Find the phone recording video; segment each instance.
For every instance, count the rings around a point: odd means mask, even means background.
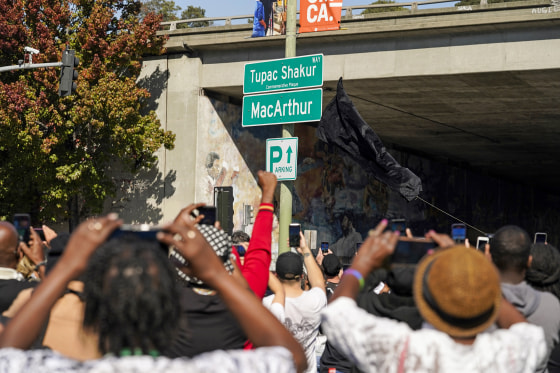
[[[295,248],[300,246],[300,239],[301,225],[297,223],[291,223],[289,226],[289,246]]]
[[[138,238],[143,240],[147,240],[157,242],[160,248],[167,254],[169,250],[168,246],[157,239],[157,233],[161,231],[161,227],[147,224],[123,224],[112,232],[109,239],[117,238],[129,235],[133,235]]]
[[[30,238],[30,232],[29,230],[31,226],[31,219],[29,214],[23,213],[14,214],[13,220],[13,224],[18,234],[19,240],[27,244]]]
[[[203,217],[199,224],[212,225],[214,225],[216,221],[216,207],[214,206],[202,206],[197,208],[197,212],[196,216],[203,215]]]
[[[534,243],[546,243],[547,241],[547,233],[541,232],[536,232],[534,236]]]
[[[451,225],[451,229],[452,239],[456,241],[464,241],[466,238],[466,225],[462,223],[456,223]]]
[[[42,228],[33,228],[35,232],[39,235],[41,241],[46,241],[46,238],[44,232]]]
[[[432,240],[424,238],[410,238],[403,236],[400,237],[396,247],[391,257],[391,263],[396,264],[416,264],[427,254],[429,250],[436,247],[436,243]]]
[[[405,231],[407,226],[406,221],[405,219],[392,219],[391,221],[390,219],[389,226],[390,226],[392,231],[406,232]]]
[[[240,257],[244,257],[246,253],[246,250],[244,246],[239,244],[238,244],[234,246],[239,256]]]
[[[478,236],[477,238],[476,249],[480,251],[485,252],[485,246],[488,242],[489,244],[489,238],[485,236]]]
[[[328,253],[329,247],[329,243],[327,242],[321,242],[321,250],[323,254],[324,254]]]

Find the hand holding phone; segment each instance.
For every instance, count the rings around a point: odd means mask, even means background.
[[[536,232],[534,236],[534,243],[546,243],[547,241],[547,233],[541,232]]]
[[[289,226],[289,246],[295,248],[299,247],[300,245],[300,239],[301,225],[297,223],[291,223]]]
[[[466,225],[462,223],[456,223],[451,225],[451,231],[453,240],[458,241],[464,241],[466,237]]]
[[[27,244],[30,238],[31,219],[29,214],[23,213],[18,213],[13,215],[13,224],[18,234],[19,240]]]
[[[429,251],[437,246],[435,242],[431,239],[421,238],[409,238],[404,236],[400,236],[396,247],[391,257],[391,262],[401,264],[417,264]]]
[[[489,244],[489,238],[485,236],[480,236],[477,238],[476,249],[480,251],[485,252],[485,246],[488,242]]]
[[[192,215],[196,217],[202,215],[204,216],[200,222],[199,220],[199,224],[212,225],[214,225],[216,221],[216,207],[214,206],[201,206],[196,209],[198,213],[196,215]]]

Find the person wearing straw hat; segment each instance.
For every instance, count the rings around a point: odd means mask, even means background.
[[[346,271],[329,304],[322,313],[322,328],[329,341],[364,372],[533,372],[546,358],[546,345],[542,328],[532,325],[509,303],[502,297],[498,272],[492,264],[481,252],[461,246],[453,246],[447,249],[440,249],[424,258],[418,265],[413,284],[413,294],[415,302],[425,322],[424,328],[414,331],[405,323],[372,315],[357,307],[354,299],[364,282],[363,278],[382,265],[384,259],[393,252],[398,240],[398,233],[384,231],[388,222],[384,219],[371,233],[360,249],[350,268]],[[442,246],[450,241],[449,237],[431,232],[426,235]],[[495,322],[502,329],[486,332]]]

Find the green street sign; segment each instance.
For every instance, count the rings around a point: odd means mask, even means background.
[[[307,88],[322,86],[323,82],[323,54],[311,55],[245,64],[244,77],[243,93],[248,94]]]
[[[321,119],[322,109],[322,88],[317,89],[293,91],[246,96],[243,97],[242,123],[242,127],[303,122],[318,121]]]
[[[266,171],[274,173],[276,176],[278,181],[291,180],[295,180],[297,175],[297,162],[298,138],[275,138],[266,140]]]

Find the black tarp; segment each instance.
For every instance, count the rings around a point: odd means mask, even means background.
[[[343,88],[342,79],[340,77],[337,88],[337,94],[324,110],[316,132],[319,139],[324,142],[334,145],[352,158],[365,170],[370,173],[378,180],[386,184],[392,189],[399,192],[403,197],[410,201],[416,198],[422,190],[421,179],[407,168],[401,166],[387,151],[380,139],[371,127],[361,117]]]

